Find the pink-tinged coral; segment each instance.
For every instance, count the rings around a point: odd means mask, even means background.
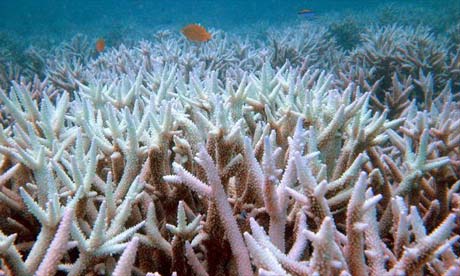
[[[35,275],[39,276],[54,275],[57,271],[58,265],[66,252],[67,252],[67,244],[69,239],[73,216],[73,209],[65,209],[63,215],[57,231],[53,240],[49,246],[48,250],[36,272],[35,271]]]
[[[124,250],[122,255],[121,255],[116,267],[115,268],[112,275],[117,276],[130,275],[131,273],[132,267],[136,259],[136,252],[138,247],[139,241],[138,237],[134,237],[129,243]]]
[[[138,48],[122,47],[107,50],[96,59],[91,59],[82,36],[63,47],[59,56],[52,60],[45,79],[15,81],[0,90],[0,247],[1,269],[9,275],[254,275],[456,275],[459,269],[460,151],[457,59],[423,29],[406,32],[404,28],[395,26],[369,30],[362,47],[353,51],[341,62],[338,48],[324,44],[324,30],[305,36],[294,36],[296,29],[273,34],[273,49],[267,50],[218,32],[206,45],[193,45],[182,38],[166,33],[157,33],[155,42],[142,41]],[[426,47],[415,54],[410,37],[426,43]],[[334,64],[330,73],[316,68]],[[332,55],[326,58],[317,53],[318,48]],[[318,46],[317,50],[303,47],[304,42]],[[72,59],[79,51],[82,59]]]

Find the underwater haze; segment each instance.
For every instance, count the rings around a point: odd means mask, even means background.
[[[4,32],[11,32],[23,36],[36,34],[60,37],[67,37],[77,32],[93,35],[101,35],[121,29],[130,29],[138,31],[145,31],[168,27],[175,27],[191,23],[198,23],[218,29],[239,29],[258,22],[265,22],[274,26],[299,19],[297,12],[303,9],[311,9],[319,16],[333,13],[338,15],[363,13],[371,15],[378,15],[378,10],[385,6],[391,5],[398,9],[398,5],[405,10],[403,17],[412,17],[418,20],[422,17],[428,16],[437,17],[437,21],[459,20],[460,1],[455,0],[393,1],[379,1],[375,0],[359,1],[324,0],[320,1],[295,1],[291,0],[249,1],[242,0],[226,1],[201,0],[185,1],[161,0],[157,1],[139,0],[102,1],[92,0],[81,1],[61,0],[46,0],[38,1],[26,0],[8,1],[2,0],[0,4],[0,30]]]
[[[398,25],[425,26],[435,34],[451,32],[460,21],[460,0],[433,0],[379,1],[375,0],[359,1],[324,0],[320,1],[283,1],[279,0],[261,1],[246,1],[242,0],[226,1],[199,0],[187,1],[162,0],[158,1],[138,0],[103,1],[89,0],[85,1],[57,0],[34,1],[30,0],[19,0],[15,1],[0,1],[0,53],[4,53],[0,61],[22,62],[26,50],[33,46],[47,50],[81,33],[93,41],[103,37],[108,46],[133,43],[142,39],[151,39],[156,32],[162,30],[178,32],[187,24],[196,23],[215,30],[220,30],[235,34],[248,34],[254,38],[266,37],[266,31],[271,28],[280,30],[286,27],[309,23],[330,28],[336,28],[343,23],[350,25],[343,33],[337,32],[339,45],[344,40],[343,47],[348,48],[355,46],[347,42],[357,39],[360,35],[355,27],[365,28],[374,25]],[[301,10],[310,10],[308,14],[301,14]]]
[[[238,0],[230,1],[197,0],[189,1],[162,0],[158,1],[138,0],[103,1],[89,0],[85,1],[55,0],[35,1],[27,0],[0,1],[0,62],[16,65],[20,67],[30,67],[30,63],[44,63],[29,58],[31,50],[49,51],[64,42],[69,41],[77,35],[83,35],[93,46],[99,38],[104,39],[104,47],[117,47],[122,44],[133,46],[142,39],[151,40],[157,31],[169,31],[178,34],[185,25],[196,23],[214,31],[223,31],[229,34],[242,35],[252,40],[271,40],[267,33],[272,30],[281,32],[287,28],[304,24],[326,28],[338,46],[346,50],[351,50],[361,42],[364,30],[373,26],[387,26],[392,25],[418,27],[422,26],[428,28],[432,34],[455,39],[460,20],[460,0],[433,0],[379,1],[375,0],[361,1],[324,0],[298,1],[289,0],[251,1]]]

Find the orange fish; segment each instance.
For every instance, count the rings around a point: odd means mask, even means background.
[[[95,47],[96,51],[100,53],[100,52],[104,51],[105,47],[105,40],[103,38],[99,38],[96,42]]]
[[[181,32],[188,40],[196,42],[204,42],[209,41],[212,37],[212,35],[208,32],[207,32],[205,28],[197,24],[190,24],[182,28]]]

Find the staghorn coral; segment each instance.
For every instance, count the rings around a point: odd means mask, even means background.
[[[373,77],[375,64],[338,64],[341,55],[334,45],[325,45],[321,34],[297,37],[289,30],[275,39],[279,45],[290,45],[295,51],[294,59],[310,56],[311,63],[290,59],[288,53],[272,52],[254,43],[216,32],[209,43],[198,47],[171,33],[157,33],[155,42],[142,41],[137,48],[122,46],[107,51],[93,60],[83,38],[62,49],[62,55],[49,63],[47,78],[14,82],[0,91],[2,118],[0,132],[0,252],[2,270],[11,275],[48,275],[56,272],[71,275],[303,275],[449,275],[459,270],[459,169],[460,117],[455,80],[446,81],[441,91],[434,83],[437,75],[447,72],[446,66],[428,67],[406,70],[395,69],[388,75],[392,83],[383,85],[384,97],[377,95],[378,80]],[[390,36],[403,31],[396,26],[378,30]],[[398,58],[412,62],[408,51],[397,51]],[[322,46],[317,49],[300,48],[305,41]],[[409,95],[415,85],[424,93],[417,97]],[[355,53],[372,56],[369,45]],[[424,31],[415,30],[414,35],[430,40]],[[317,68],[330,65],[332,74]],[[329,49],[332,58],[320,56]],[[427,48],[445,53],[443,47]],[[431,57],[432,50],[420,53]],[[379,55],[372,62],[383,62]]]
[[[327,29],[321,26],[316,26],[306,23],[304,23],[294,28],[287,28],[282,32],[277,31],[272,28],[268,34],[268,39],[273,43],[270,60],[272,67],[281,67],[287,61],[294,65],[305,63],[309,66],[317,66],[322,68],[327,67],[333,67],[339,55],[335,41],[331,39]]]
[[[404,80],[409,77],[415,78],[419,75],[426,75],[430,74],[433,79],[433,85],[436,91],[440,90],[450,81],[457,83],[458,76],[455,68],[458,62],[456,53],[450,53],[450,49],[435,39],[434,35],[429,29],[420,27],[415,28],[393,25],[377,30],[372,28],[363,34],[363,45],[355,50],[350,56],[353,64],[357,64],[372,72],[368,79],[372,82],[381,81],[379,89],[385,91],[391,87],[391,79],[396,74],[398,78]]]

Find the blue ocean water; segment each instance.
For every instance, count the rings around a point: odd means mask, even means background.
[[[129,29],[140,31],[156,30],[162,28],[175,27],[194,22],[218,29],[238,29],[259,22],[264,22],[275,26],[300,19],[296,11],[303,9],[311,9],[318,15],[336,14],[336,18],[344,14],[373,13],[384,5],[407,7],[405,16],[422,16],[422,11],[439,19],[444,18],[445,21],[460,21],[460,0],[384,1],[370,0],[366,1],[318,0],[305,1],[291,0],[287,1],[279,0],[250,1],[242,0],[227,1],[207,0],[189,0],[185,1],[163,0],[156,1],[138,0],[103,1],[99,0],[43,0],[39,1],[29,0],[6,1],[2,0],[0,4],[0,31],[12,33],[23,36],[35,35],[63,37],[70,36],[77,32],[93,35],[99,35],[124,29]]]
[[[396,25],[423,26],[428,28],[435,34],[455,34],[460,28],[460,0],[426,0],[386,1],[370,0],[366,1],[318,0],[301,1],[295,0],[274,0],[254,1],[236,0],[232,1],[200,0],[175,1],[171,0],[121,0],[117,1],[99,0],[44,0],[40,1],[30,0],[20,0],[12,1],[0,0],[0,63],[19,64],[22,68],[28,61],[26,50],[33,48],[48,51],[63,42],[69,41],[78,34],[83,34],[92,44],[99,38],[104,38],[108,47],[116,47],[122,43],[132,47],[142,39],[151,40],[156,32],[163,30],[179,33],[183,26],[193,23],[198,23],[213,31],[221,30],[227,33],[249,35],[257,38],[266,37],[266,30],[282,30],[291,26],[298,26],[304,22],[310,22],[328,29],[333,33],[338,44],[348,51],[356,46],[361,33],[366,27],[376,25]],[[299,10],[310,9],[315,15],[298,15]]]

